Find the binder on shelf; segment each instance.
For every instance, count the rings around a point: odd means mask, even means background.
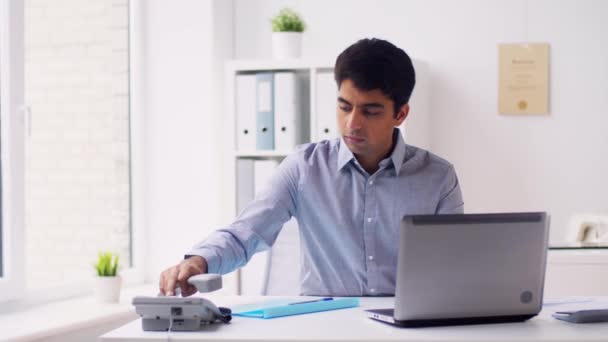
[[[300,120],[301,116],[300,107],[300,95],[298,81],[295,72],[276,72],[274,75],[274,102],[275,124],[275,149],[279,151],[291,151],[301,140],[301,136],[300,132],[301,126]]]
[[[236,200],[236,208],[237,214],[240,214],[245,208],[255,197],[255,184],[254,171],[255,161],[251,159],[237,159],[236,162]]]
[[[315,129],[315,136],[317,140],[321,140],[332,139],[338,136],[336,121],[337,96],[338,90],[333,76],[333,72],[330,71],[326,72],[319,72],[316,76],[316,101],[315,106],[317,118],[317,121]]]
[[[256,108],[257,112],[256,119],[256,148],[259,150],[273,150],[275,146],[274,143],[274,102],[273,98],[274,94],[274,80],[273,73],[258,73],[256,76]]]
[[[279,164],[278,160],[255,160],[253,169],[254,175],[254,196],[257,197],[265,191],[268,187],[277,168]]]
[[[242,74],[236,76],[235,92],[236,110],[236,149],[240,151],[247,150],[254,150],[256,145],[256,75],[252,74]]]

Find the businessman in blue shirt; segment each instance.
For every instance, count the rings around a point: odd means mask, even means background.
[[[395,293],[396,270],[400,220],[404,215],[424,214],[463,213],[463,200],[456,173],[452,164],[429,152],[406,144],[398,128],[409,114],[408,102],[415,83],[415,72],[409,56],[401,49],[386,41],[378,39],[362,39],[344,50],[336,60],[334,75],[339,89],[336,112],[338,126],[341,134],[339,138],[301,145],[282,162],[266,190],[255,198],[239,215],[233,223],[214,232],[188,252],[184,261],[160,273],[160,291],[171,296],[178,285],[186,297],[197,290],[186,282],[190,276],[206,272],[225,274],[245,265],[254,253],[271,248],[284,223],[294,216],[298,221],[302,250],[300,277],[300,294],[343,296],[390,295]]]

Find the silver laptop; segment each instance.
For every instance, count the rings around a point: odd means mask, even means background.
[[[401,224],[394,309],[365,310],[370,318],[399,326],[411,327],[524,321],[537,315],[541,311],[546,262],[549,226],[549,216],[543,212],[524,213],[471,214],[449,215],[422,215],[405,217]]]

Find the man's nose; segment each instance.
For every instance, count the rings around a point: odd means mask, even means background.
[[[348,118],[347,125],[348,128],[352,130],[356,130],[361,128],[362,124],[363,117],[362,113],[358,110],[357,109],[353,109]]]

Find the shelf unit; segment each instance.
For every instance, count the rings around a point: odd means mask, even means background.
[[[256,150],[254,145],[237,151],[237,129],[236,76],[241,75],[253,74],[263,72],[278,72],[291,71],[296,73],[301,84],[303,91],[300,95],[304,97],[301,103],[300,113],[303,117],[300,128],[302,135],[301,143],[332,138],[337,136],[335,125],[326,127],[323,120],[319,120],[319,112],[317,104],[317,78],[319,74],[325,77],[333,74],[333,66],[331,62],[315,60],[284,60],[280,61],[248,60],[237,60],[226,63],[225,93],[226,97],[225,107],[228,115],[228,125],[230,146],[228,148],[232,151],[228,167],[232,172],[231,179],[236,181],[229,182],[232,188],[226,190],[233,195],[227,200],[227,204],[232,208],[232,217],[236,217],[238,213],[254,196],[254,165],[256,161],[272,160],[279,163],[292,151],[288,150]],[[264,284],[264,271],[269,258],[269,253],[259,253],[243,268],[236,272],[236,287],[239,294],[256,294],[257,284]],[[327,125],[335,122],[335,107],[330,107],[324,113],[332,118]]]
[[[336,137],[335,127],[321,127],[317,105],[317,86],[316,79],[319,74],[333,73],[333,66],[330,62],[314,60],[283,60],[279,61],[253,60],[234,60],[226,63],[226,99],[225,106],[228,116],[228,127],[231,138],[229,148],[232,152],[230,169],[235,171],[232,179],[237,179],[236,164],[239,160],[263,160],[268,159],[281,160],[292,151],[260,150],[255,150],[255,146],[237,151],[237,139],[236,130],[237,124],[236,91],[235,78],[241,74],[252,74],[260,72],[270,72],[293,71],[304,77],[303,84],[308,97],[301,111],[305,119],[301,122],[306,126],[301,128],[304,138],[302,143]],[[331,122],[335,121],[333,118],[334,108],[327,108],[332,118]],[[237,198],[238,192],[236,188],[232,192]],[[235,207],[233,214],[237,214],[238,208]],[[233,198],[232,203],[237,203]]]

